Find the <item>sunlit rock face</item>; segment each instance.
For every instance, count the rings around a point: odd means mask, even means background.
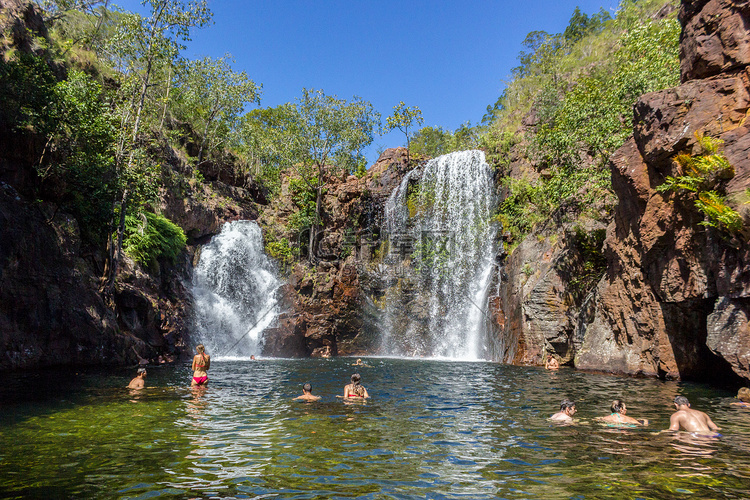
[[[681,41],[682,86],[641,96],[635,107],[634,138],[613,155],[611,162],[613,185],[619,200],[605,243],[609,267],[606,279],[599,285],[593,309],[581,319],[582,345],[574,361],[580,368],[662,376],[668,378],[749,378],[750,336],[747,327],[747,300],[750,295],[750,250],[746,231],[732,235],[701,224],[705,217],[691,205],[654,189],[668,176],[680,175],[672,158],[677,152],[698,152],[696,133],[724,140],[723,151],[736,173],[721,185],[731,203],[739,209],[747,226],[750,220],[741,198],[750,186],[750,132],[745,119],[750,103],[747,68],[750,60],[747,44],[750,37],[747,25],[749,3],[715,0],[683,3],[679,16],[684,28]]]
[[[386,285],[381,274],[379,252],[382,242],[384,205],[405,174],[423,160],[412,155],[408,161],[406,148],[386,149],[361,179],[349,174],[329,178],[323,197],[323,228],[315,245],[316,263],[312,265],[304,259],[306,248],[302,248],[302,260],[284,271],[285,282],[280,289],[281,311],[277,322],[264,333],[263,354],[271,356],[296,357],[320,357],[371,354],[377,350],[381,309],[379,305]],[[263,230],[278,239],[285,238],[294,246],[299,245],[306,247],[309,234],[291,231],[279,232],[281,228],[289,227],[288,219],[296,210],[290,196],[289,177],[282,181],[281,195],[265,209],[259,220]]]
[[[683,1],[679,16],[683,29],[680,51],[682,81],[708,78],[715,75],[742,70],[750,63],[750,40],[747,35],[747,21],[750,17],[750,3],[746,0],[735,1],[725,0]]]
[[[494,266],[496,225],[491,221],[496,201],[491,169],[480,151],[462,151],[435,158],[422,167],[411,171],[391,195],[385,207],[385,229],[388,235],[385,279],[391,281],[385,296],[385,313],[381,327],[381,343],[378,352],[389,355],[443,357],[457,359],[488,359],[491,352],[487,330],[487,301]]]

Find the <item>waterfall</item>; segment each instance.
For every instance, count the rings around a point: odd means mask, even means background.
[[[423,169],[409,172],[388,199],[385,209],[385,228],[389,242],[384,261],[389,270],[390,282],[385,298],[385,317],[381,335],[381,353],[388,355],[439,357],[458,359],[486,359],[488,355],[486,309],[494,261],[496,228],[491,220],[495,202],[491,170],[481,151],[463,151],[442,156],[428,162]]]
[[[248,221],[238,221],[225,224],[221,232],[202,248],[199,262],[194,271],[192,286],[195,307],[194,328],[196,341],[203,343],[208,353],[217,358],[242,358],[259,353],[262,346],[262,332],[274,322],[279,312],[276,291],[280,284],[274,262],[265,255],[261,230],[256,223]]]

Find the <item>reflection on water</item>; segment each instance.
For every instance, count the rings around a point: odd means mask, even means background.
[[[332,360],[271,360],[212,363],[211,383],[206,389],[189,389],[189,368],[150,368],[147,389],[133,393],[123,388],[131,373],[37,373],[12,376],[0,390],[3,406],[0,419],[0,497],[39,498],[473,498],[744,498],[750,485],[750,410],[730,406],[731,394],[704,386],[587,374],[566,370],[556,372],[491,364],[369,358],[369,367],[357,367],[372,398],[365,403],[346,405],[338,398],[354,369],[347,358]],[[713,438],[681,433],[657,433],[668,426],[672,398],[679,393],[689,397],[694,407],[708,412],[722,430],[722,437]],[[632,415],[651,420],[648,428],[614,428],[596,423],[593,418],[607,414],[611,399],[624,398]],[[546,421],[566,396],[577,401],[577,425],[559,426]],[[321,400],[313,403],[293,400],[307,381]]]

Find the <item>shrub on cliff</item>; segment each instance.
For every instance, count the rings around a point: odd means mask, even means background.
[[[123,246],[126,253],[143,265],[152,266],[160,259],[166,259],[172,261],[182,252],[186,243],[186,237],[182,229],[164,216],[145,211],[141,217],[126,216],[125,235]]]
[[[515,77],[490,113],[492,123],[482,139],[490,151],[508,151],[507,147],[495,147],[496,138],[506,137],[520,129],[520,116],[528,115],[523,138],[515,148],[515,155],[528,158],[537,171],[526,171],[527,178],[505,178],[501,180],[508,193],[500,208],[498,218],[513,241],[518,241],[539,222],[545,220],[561,206],[576,206],[585,211],[597,202],[611,198],[610,179],[606,164],[609,157],[632,134],[632,106],[640,95],[679,84],[679,63],[678,50],[680,27],[673,15],[661,20],[652,19],[651,14],[673,0],[623,0],[615,19],[600,18],[587,29],[569,30],[575,37],[537,33],[527,44],[534,52],[520,56],[522,64],[515,72]],[[533,102],[534,110],[529,114],[528,102]],[[574,14],[571,26],[577,21]]]
[[[701,224],[730,233],[739,233],[743,228],[743,219],[739,213],[728,205],[724,196],[719,192],[722,188],[722,181],[730,179],[736,174],[734,168],[719,150],[724,141],[707,136],[700,136],[696,134],[700,150],[697,154],[684,153],[676,155],[674,161],[681,175],[675,176],[667,176],[664,183],[656,187],[656,191],[662,193],[674,193],[679,197],[687,201],[692,201],[695,207],[706,217]]]

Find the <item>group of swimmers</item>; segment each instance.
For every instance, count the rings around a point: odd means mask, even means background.
[[[673,399],[676,410],[670,417],[670,431],[679,431],[680,429],[690,432],[705,433],[714,433],[720,429],[705,412],[692,409],[688,399],[683,396],[678,396]],[[612,402],[610,415],[595,419],[608,425],[623,426],[647,426],[649,422],[645,419],[636,419],[627,415],[627,407],[622,400],[617,399]],[[549,420],[569,423],[573,423],[573,416],[576,412],[576,405],[574,401],[565,399],[561,402],[560,411],[551,416]]]
[[[344,395],[342,396],[337,395],[338,398],[342,398],[347,401],[358,400],[363,400],[370,397],[365,387],[361,385],[361,376],[357,373],[352,374],[350,380],[352,382],[344,387]],[[312,394],[312,387],[310,383],[305,383],[302,387],[303,394],[295,398],[295,400],[312,401],[320,400],[320,397]]]
[[[208,371],[210,367],[210,356],[205,352],[205,348],[203,344],[196,345],[196,354],[193,358],[191,368],[193,371],[193,376],[191,382],[191,387],[205,387],[208,383]],[[365,387],[361,385],[361,377],[357,372],[350,377],[351,383],[344,387],[344,395],[339,397],[347,400],[366,399],[370,397]],[[127,387],[130,389],[143,389],[145,386],[145,379],[147,375],[147,371],[143,366],[137,370],[136,377],[131,380]],[[321,398],[312,394],[312,388],[311,384],[307,383],[303,385],[303,394],[294,399],[310,401],[315,401]],[[357,359],[353,366],[370,366],[363,363],[361,359]],[[250,359],[255,360],[254,355]]]
[[[193,359],[191,367],[193,371],[193,376],[191,382],[191,387],[205,387],[208,383],[208,372],[211,360],[209,355],[205,352],[205,348],[203,344],[196,345],[196,354]],[[145,379],[147,375],[147,371],[143,366],[137,370],[136,377],[131,380],[127,387],[130,389],[143,389],[145,386]],[[255,359],[253,355],[251,359]]]
[[[670,431],[677,431],[681,429],[691,432],[708,433],[720,430],[707,414],[691,408],[688,399],[683,396],[678,396],[673,400],[676,410],[670,418]],[[597,421],[610,425],[623,426],[647,426],[649,422],[645,419],[636,419],[627,415],[627,407],[623,400],[617,399],[612,402],[611,409],[611,414],[603,417],[597,417]],[[192,361],[193,376],[191,382],[191,387],[205,387],[208,382],[208,371],[210,367],[210,356],[206,353],[204,345],[200,344],[196,346],[196,354]],[[346,400],[367,399],[369,395],[365,387],[361,385],[361,375],[355,372],[350,379],[351,383],[344,386],[344,395],[338,397]],[[560,411],[550,417],[550,421],[569,423],[573,422],[573,416],[576,412],[576,403],[568,399],[561,401]],[[137,370],[137,376],[132,379],[127,387],[131,389],[141,389],[145,387],[146,369],[142,367]],[[294,399],[308,401],[316,401],[321,398],[312,394],[312,385],[306,382],[302,387],[303,393]],[[737,397],[741,402],[732,404],[750,408],[750,388],[743,388],[739,390]],[[555,370],[560,367],[555,357],[550,357],[545,364],[545,368]],[[361,359],[357,359],[353,366],[367,366]]]

